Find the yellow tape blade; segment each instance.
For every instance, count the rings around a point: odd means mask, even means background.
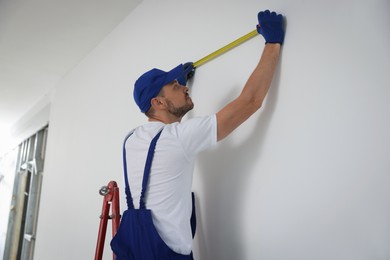
[[[196,68],[224,53],[235,47],[244,42],[259,34],[258,33],[256,29],[249,33],[239,38],[223,47],[215,51],[201,59],[197,61],[193,64],[195,68]]]

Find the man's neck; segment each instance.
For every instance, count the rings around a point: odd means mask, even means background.
[[[165,124],[169,124],[177,122],[181,122],[181,119],[183,118],[179,118],[172,116],[162,116],[154,115],[148,118],[149,123],[150,122],[161,122]]]

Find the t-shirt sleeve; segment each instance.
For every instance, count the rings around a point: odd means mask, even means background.
[[[202,117],[198,117],[187,120],[177,125],[177,137],[187,155],[187,156],[191,157],[202,151],[210,148],[217,143],[217,125],[216,114],[208,116]]]

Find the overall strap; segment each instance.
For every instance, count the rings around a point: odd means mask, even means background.
[[[134,206],[132,198],[129,184],[128,179],[127,169],[126,150],[125,146],[126,142],[130,136],[134,133],[135,130],[133,130],[125,137],[123,145],[123,167],[124,171],[125,187],[126,200],[128,208],[129,209],[134,209]]]
[[[149,178],[151,166],[154,154],[155,148],[157,141],[159,138],[163,129],[161,129],[151,142],[150,146],[148,151],[147,158],[145,165],[143,178],[142,185],[142,189],[140,199],[140,209],[145,209],[145,199],[144,201],[145,192],[147,188]]]
[[[151,142],[149,149],[145,166],[143,180],[142,185],[142,189],[140,201],[140,208],[145,208],[144,197],[144,195],[148,181],[149,173],[150,173],[151,163],[153,158],[155,146],[158,139],[163,129],[162,128],[156,136],[155,136]],[[134,206],[132,197],[128,180],[127,165],[126,154],[126,150],[125,145],[130,136],[134,133],[135,130],[133,130],[125,137],[123,145],[123,167],[124,171],[125,187],[126,200],[128,208],[129,209],[134,209]]]

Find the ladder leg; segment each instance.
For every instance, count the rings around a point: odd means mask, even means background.
[[[112,195],[111,199],[112,201],[111,205],[112,207],[111,211],[112,213],[111,217],[112,221],[112,237],[114,237],[119,227],[121,215],[120,217],[119,193],[119,187],[118,189],[117,184],[115,181],[111,181],[109,184],[110,188],[111,187],[110,191],[112,191]],[[113,252],[113,260],[115,260],[115,255]]]
[[[115,186],[113,189],[114,193],[113,195],[112,208],[112,217],[111,215],[112,221],[112,236],[114,237],[119,227],[121,215],[120,214],[119,195],[119,188]]]
[[[107,227],[107,224],[109,216],[110,205],[107,199],[107,196],[105,196],[103,201],[102,212],[101,216],[100,217],[100,222],[98,236],[96,249],[95,254],[95,260],[102,260],[102,258],[104,247],[105,240]]]
[[[108,219],[112,219],[112,237],[114,237],[118,229],[120,222],[120,218],[121,218],[120,214],[119,197],[119,189],[115,181],[110,181],[107,186],[103,186],[100,190],[99,193],[104,196],[103,204],[102,209],[102,213],[100,217],[100,224],[99,229],[96,249],[95,254],[95,260],[102,260],[104,246],[107,228]],[[110,208],[110,204],[112,207],[112,214],[113,215],[109,216]],[[113,254],[113,260],[115,260],[115,254]]]

